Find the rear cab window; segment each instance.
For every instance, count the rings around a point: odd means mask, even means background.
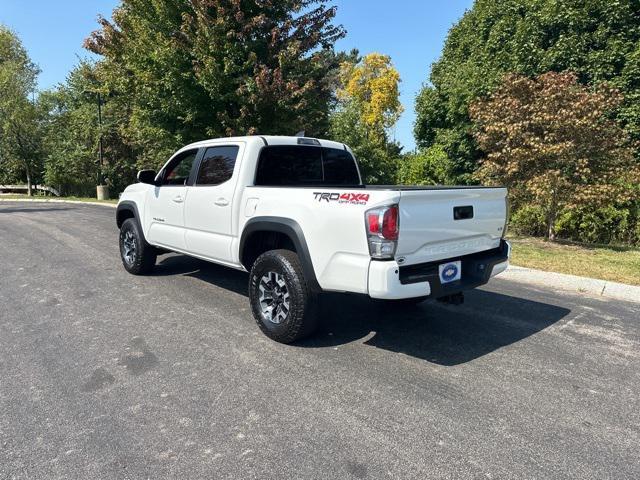
[[[355,160],[351,154],[346,150],[315,146],[293,145],[280,145],[278,146],[267,146],[263,148],[259,156],[255,182],[255,186],[361,186],[360,179]]]

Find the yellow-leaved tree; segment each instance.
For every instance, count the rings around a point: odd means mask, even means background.
[[[389,56],[373,52],[359,59],[356,51],[353,60],[342,63],[337,92],[338,103],[331,119],[331,134],[334,139],[349,144],[358,157],[363,175],[367,183],[389,183],[394,180],[396,167],[401,148],[398,144],[389,140],[388,131],[395,125],[403,110],[399,97],[400,74],[393,66]]]
[[[398,71],[393,67],[390,56],[377,53],[372,53],[367,55],[357,64],[346,62],[342,64],[341,73],[341,87],[338,91],[338,99],[356,102],[363,124],[371,131],[379,134],[394,126],[404,109],[399,100],[399,90],[400,76]]]

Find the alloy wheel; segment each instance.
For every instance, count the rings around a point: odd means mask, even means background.
[[[132,231],[131,230],[127,230],[124,235],[122,245],[122,253],[123,257],[128,265],[132,265],[135,261],[135,259],[137,248],[137,241]]]
[[[259,285],[259,301],[262,315],[265,320],[275,324],[280,324],[287,319],[290,309],[290,297],[287,285],[283,276],[275,272],[267,272],[261,279]]]

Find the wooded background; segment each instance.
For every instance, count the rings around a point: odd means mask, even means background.
[[[399,98],[400,75],[385,54],[335,51],[334,44],[348,32],[334,23],[335,9],[323,0],[282,0],[277,2],[220,0],[123,0],[110,19],[100,19],[97,31],[88,34],[84,47],[99,56],[97,62],[81,61],[55,89],[36,92],[38,69],[11,28],[0,25],[0,183],[34,183],[50,185],[66,195],[94,195],[97,183],[106,183],[115,194],[134,181],[138,169],[160,167],[176,149],[190,142],[212,137],[259,134],[291,135],[303,129],[308,136],[329,138],[349,144],[355,150],[367,183],[442,184],[497,184],[509,186],[512,206],[511,228],[517,233],[598,243],[640,244],[640,0],[479,0],[448,33],[441,57],[432,67],[416,100],[415,151],[407,152],[389,134],[403,110]],[[103,165],[96,160],[102,139]]]

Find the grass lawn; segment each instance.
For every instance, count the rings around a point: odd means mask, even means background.
[[[520,237],[513,237],[508,239],[512,242],[512,263],[518,266],[613,281],[640,286],[640,249],[624,247],[591,246],[548,242],[538,238]]]
[[[60,197],[37,195],[33,195],[32,197],[22,194],[10,194],[4,195],[0,195],[0,199],[29,199],[42,201],[55,200],[69,200],[76,201],[93,202],[102,203],[115,204],[119,201],[117,199],[105,200],[97,200],[96,198],[86,197],[76,197],[72,196],[66,197]]]

